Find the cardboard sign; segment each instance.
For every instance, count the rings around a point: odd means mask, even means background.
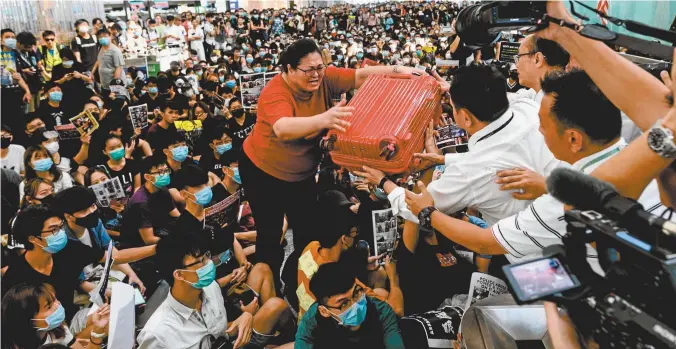
[[[95,130],[99,128],[98,122],[94,116],[88,111],[85,111],[70,119],[71,122],[75,127],[82,137],[82,135],[91,135]]]

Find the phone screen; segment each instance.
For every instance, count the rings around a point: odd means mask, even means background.
[[[529,301],[538,299],[545,296],[556,294],[569,289],[579,286],[580,283],[575,276],[570,273],[557,257],[549,257],[514,265],[505,266],[503,269],[513,289],[521,301]]]

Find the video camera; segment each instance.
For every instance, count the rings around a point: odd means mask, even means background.
[[[577,208],[566,212],[567,234],[562,238],[563,244],[546,247],[543,252],[545,257],[503,267],[516,301],[521,304],[542,300],[552,301],[567,309],[572,321],[585,337],[594,339],[601,348],[676,348],[676,314],[672,307],[676,296],[676,225],[644,210],[636,201],[622,197],[609,184],[572,170],[557,168],[547,180],[548,188],[554,197]],[[593,270],[589,261],[597,258],[604,275]],[[597,256],[590,256],[588,252],[590,243],[596,243]]]
[[[468,6],[458,14],[456,22],[456,31],[467,47],[475,49],[494,44],[501,39],[502,31],[523,30],[534,32],[545,28],[551,23],[555,23],[577,30],[583,36],[610,44],[628,48],[643,55],[666,60],[671,60],[673,54],[671,46],[614,32],[603,26],[596,24],[586,24],[582,26],[572,23],[565,23],[561,19],[550,17],[546,11],[546,1],[490,1]],[[575,11],[575,3],[599,15],[611,23],[622,27],[631,32],[656,38],[676,45],[676,32],[653,27],[639,22],[612,17],[595,9],[577,0],[569,1],[571,14],[585,21],[590,21],[587,17]]]

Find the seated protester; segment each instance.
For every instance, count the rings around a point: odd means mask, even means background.
[[[474,265],[458,255],[455,251],[453,243],[441,235],[435,234],[432,230],[420,229],[410,222],[406,222],[402,236],[402,243],[398,244],[395,254],[401,289],[406,300],[405,314],[410,315],[438,309],[445,299],[449,299],[458,294],[466,294],[470,283],[472,273],[478,271]]]
[[[231,98],[228,104],[230,113],[232,116],[228,121],[228,125],[233,141],[233,149],[238,153],[242,147],[244,141],[249,134],[250,134],[257,119],[255,115],[244,111],[241,101],[237,98]]]
[[[45,123],[47,128],[51,130],[55,126],[59,126],[71,123],[69,118],[75,115],[64,114],[64,105],[61,103],[63,98],[63,93],[60,86],[53,82],[47,82],[44,86],[43,91],[48,97],[46,101],[42,101],[36,113],[42,118]]]
[[[177,61],[172,61],[170,64],[170,69],[166,71],[167,76],[171,83],[173,84],[177,81],[176,80],[180,78],[184,78],[185,76],[181,71],[181,63]]]
[[[26,170],[25,179],[20,185],[20,192],[24,191],[24,185],[27,180],[38,177],[51,181],[54,186],[54,192],[57,193],[73,186],[73,179],[67,171],[60,170],[54,162],[48,150],[41,146],[31,146],[26,151],[24,158],[24,165]]]
[[[165,300],[150,318],[137,338],[139,349],[179,348],[194,349],[208,347],[211,342],[225,336],[234,338],[234,348],[239,348],[249,343],[255,348],[262,348],[273,335],[282,317],[287,310],[284,301],[278,298],[271,299],[258,309],[257,301],[241,307],[242,315],[234,316],[226,311],[219,283],[215,282],[216,274],[215,265],[206,243],[197,233],[188,230],[163,239],[158,243],[157,256],[160,274],[172,287]],[[192,316],[196,312],[203,316]]]
[[[111,240],[100,218],[100,214],[96,202],[96,196],[91,189],[78,186],[74,186],[57,194],[55,198],[55,205],[62,214],[66,224],[64,228],[69,241],[77,241],[91,248],[106,250]],[[119,270],[125,274],[130,282],[138,284],[142,292],[146,289],[142,282],[127,263],[134,262],[151,256],[155,253],[153,245],[140,248],[126,249],[120,252],[113,246],[113,254],[116,260],[116,265],[112,268]],[[91,280],[95,272],[100,278],[100,269],[97,273],[91,265],[84,268],[85,280]],[[81,287],[87,292],[92,291],[97,285],[85,282]]]
[[[74,333],[70,330],[66,321],[65,310],[55,293],[54,289],[51,285],[44,283],[33,284],[21,283],[8,290],[2,300],[2,319],[3,325],[2,338],[3,348],[37,348],[41,345],[52,344],[61,344],[65,346],[74,341]],[[109,305],[105,305],[94,312],[91,317],[91,332],[83,335],[92,339],[92,335],[107,335],[110,310]]]
[[[121,117],[131,122],[129,118],[129,113],[128,108],[131,104],[131,97],[125,87],[126,82],[121,79],[114,79],[109,82],[109,87],[116,90],[118,92],[111,92],[109,96],[104,95],[103,97],[109,99],[108,102],[110,116],[114,116]]]
[[[189,99],[178,91],[175,81],[165,78],[158,78],[158,85],[159,91],[165,98],[165,102],[173,102],[180,108],[179,113],[179,118],[183,118],[187,116],[187,111],[189,107]]]
[[[170,174],[171,180],[167,188],[174,201],[182,205],[185,204],[185,200],[179,193],[183,186],[180,180],[179,174],[184,165],[193,164],[195,163],[189,156],[189,149],[184,138],[179,135],[172,136],[172,138],[165,140],[165,147],[158,150],[158,156],[162,157],[164,155],[167,166],[171,172]]]
[[[133,148],[125,146],[120,137],[115,135],[109,134],[104,142],[103,154],[107,156],[108,160],[103,164],[109,175],[109,179],[119,178],[120,182],[127,198],[131,197],[135,191],[139,189],[141,185],[140,172],[140,161],[131,158],[131,154]]]
[[[404,347],[396,315],[388,304],[375,298],[366,295],[366,291],[359,284],[351,270],[346,269],[340,263],[329,263],[320,266],[310,282],[310,290],[317,298],[317,302],[311,306],[300,321],[296,337],[294,348],[303,349],[320,348],[324,349],[341,348],[370,349],[403,349]]]
[[[205,142],[208,142],[208,150],[202,154],[199,160],[199,166],[206,172],[214,173],[223,181],[224,175],[222,169],[221,171],[222,165],[221,159],[225,154],[230,152],[235,153],[229,131],[224,125],[215,129],[205,129],[202,136]]]
[[[159,94],[158,82],[156,77],[149,77],[145,83],[145,87],[147,88],[147,93],[143,94],[139,99],[137,103],[139,105],[144,104],[148,104],[148,110],[151,119],[158,113],[160,112],[161,107],[165,101],[165,97]],[[156,109],[159,112],[155,112]]]
[[[153,154],[160,152],[167,147],[167,140],[176,138],[178,134],[178,131],[173,123],[177,120],[182,112],[181,106],[174,102],[166,102],[161,108],[159,115],[158,115],[161,119],[153,124],[149,129],[147,135],[147,140],[152,150]]]
[[[258,263],[253,266],[248,262],[241,246],[234,236],[237,227],[233,224],[232,226],[215,226],[211,223],[206,221],[205,214],[205,209],[210,203],[214,203],[212,190],[207,173],[195,165],[187,165],[181,173],[181,182],[183,186],[180,193],[185,199],[186,205],[176,225],[176,233],[187,231],[197,231],[204,235],[204,239],[209,242],[210,252],[215,256],[220,255],[223,262],[218,269],[218,282],[223,286],[234,286],[244,281],[249,287],[261,297],[259,305],[263,305],[270,299],[276,296],[271,270],[266,264]],[[235,210],[239,208],[235,202]],[[230,311],[237,311],[236,307]]]
[[[73,303],[74,291],[80,286],[81,282],[79,278],[84,267],[90,264],[105,261],[106,251],[101,249],[91,248],[79,242],[69,240],[64,228],[65,223],[57,212],[45,205],[33,205],[19,212],[15,220],[12,232],[17,242],[23,244],[26,251],[12,261],[2,279],[3,294],[16,285],[23,283],[35,284],[48,283],[54,287],[56,297],[65,308],[67,319],[72,319],[79,308]],[[80,317],[86,318],[86,312],[80,312]]]
[[[40,135],[47,131],[44,121],[40,117],[37,113],[31,113],[26,115],[25,120],[25,127],[23,132],[17,132],[17,134],[12,134],[16,137],[12,140],[15,144],[19,144],[26,148],[30,146],[35,145],[37,141],[35,136]]]
[[[166,188],[170,183],[170,175],[171,171],[166,164],[163,157],[154,156],[145,159],[141,165],[142,186],[137,190],[127,203],[126,212],[123,219],[120,240],[123,247],[133,247],[156,244],[162,236],[168,236],[180,214]]]
[[[58,169],[63,172],[69,173],[77,172],[81,164],[85,163],[88,158],[90,138],[89,136],[84,136],[80,138],[80,151],[71,159],[61,155],[60,148],[59,134],[55,131],[47,131],[41,135],[37,135],[35,138],[40,146],[44,147],[50,154]],[[73,142],[68,142],[72,145],[76,143]],[[71,140],[66,140],[67,142]]]
[[[90,98],[94,93],[88,86],[92,83],[91,74],[83,64],[75,56],[73,52],[70,48],[66,47],[59,51],[63,62],[53,67],[51,82],[59,85],[64,97],[62,101],[64,109],[64,114],[72,117],[81,111],[82,104]]]
[[[20,193],[22,196],[21,202],[23,203],[22,208],[25,208],[31,205],[38,205],[43,204],[54,205],[54,185],[48,180],[44,179],[37,177],[39,178],[34,178],[27,181],[24,187],[24,192]]]
[[[113,199],[109,200],[109,206],[107,207],[100,206],[97,201],[98,210],[100,211],[100,218],[108,234],[112,237],[117,240],[120,235],[121,224],[124,216],[124,213],[129,197],[118,199]],[[99,166],[89,168],[83,177],[83,185],[87,187],[108,181],[110,178],[108,173],[105,168]]]
[[[366,260],[368,253],[360,253],[357,247],[358,235],[356,215],[344,206],[339,206],[329,198],[322,198],[320,202],[322,220],[325,224],[325,229],[319,240],[309,243],[300,255],[298,262],[298,287],[296,288],[299,304],[298,318],[300,319],[317,300],[310,288],[310,283],[318,268],[327,263],[340,262],[345,267],[351,270],[354,276],[360,275],[356,281],[359,286],[364,289],[367,295],[388,302],[397,314],[403,314],[404,302],[402,293],[399,287],[395,264],[389,264],[387,273],[391,280],[389,293],[384,289],[373,290],[365,285],[364,282],[368,283],[368,276],[365,270],[367,262]],[[364,258],[362,264],[356,258]]]
[[[213,131],[225,126],[225,117],[215,115],[210,111],[210,107],[204,101],[197,102],[192,106],[192,110],[190,112],[191,120],[196,124],[201,121],[201,130],[199,130],[199,137],[192,139],[193,153],[196,154],[194,158],[200,161],[203,154],[213,151],[210,146],[211,140],[206,139],[206,135]]]
[[[621,136],[622,123],[619,109],[613,105],[583,71],[551,73],[541,82],[544,93],[540,111],[540,130],[548,146],[557,158],[572,165],[573,169],[589,174],[609,159],[617,155],[627,145]],[[539,197],[523,210],[515,215],[502,219],[488,228],[483,229],[472,224],[445,215],[437,211],[430,213],[432,227],[447,238],[473,251],[486,254],[503,255],[512,263],[524,261],[541,256],[545,247],[561,243],[561,237],[567,233],[563,204],[548,193]],[[658,216],[668,209],[661,204],[657,182],[653,180],[641,194],[637,201],[650,212]],[[424,195],[407,194],[411,210],[415,215],[425,207],[434,206],[434,201],[424,189]],[[595,251],[588,244],[587,249],[588,262],[597,272],[601,271]],[[501,270],[490,273],[496,275],[502,275]]]
[[[1,168],[11,170],[22,176],[23,176],[25,172],[23,156],[25,152],[25,148],[18,144],[14,144],[14,136],[10,127],[4,124],[2,124],[0,132],[0,164]]]

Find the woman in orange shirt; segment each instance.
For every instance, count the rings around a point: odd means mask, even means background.
[[[393,66],[379,66],[356,69],[328,67],[323,62],[321,52],[313,40],[301,39],[290,45],[280,58],[282,73],[273,78],[263,90],[259,98],[257,121],[249,137],[245,140],[239,163],[244,191],[257,223],[257,256],[260,261],[269,264],[277,280],[283,256],[280,240],[285,214],[293,230],[295,250],[300,251],[321,232],[321,226],[315,224],[317,196],[315,176],[322,155],[318,144],[321,136],[328,130],[344,131],[351,124],[344,119],[350,116],[355,108],[346,106],[345,99],[331,108],[331,100],[354,88],[359,88],[369,75],[393,73],[404,74],[422,74],[426,72],[409,67]]]

